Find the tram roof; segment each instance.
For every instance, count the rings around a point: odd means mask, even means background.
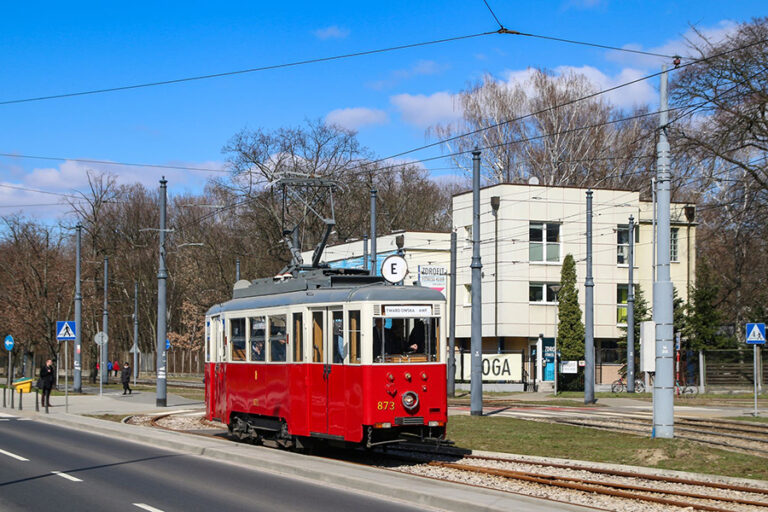
[[[243,281],[236,284],[232,300],[212,306],[206,314],[211,315],[245,309],[255,309],[305,304],[336,303],[366,301],[400,301],[404,302],[445,300],[443,294],[436,290],[419,286],[394,286],[377,277],[357,275],[340,275],[334,272],[322,272],[318,271],[301,275],[295,278],[279,281],[264,279],[251,282]]]

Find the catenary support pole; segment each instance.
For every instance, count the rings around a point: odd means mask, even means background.
[[[138,281],[134,281],[134,302],[133,325],[133,345],[132,349],[133,357],[133,385],[136,386],[136,381],[138,374]]]
[[[76,393],[82,393],[82,304],[81,281],[81,243],[82,225],[78,223],[76,227],[76,272],[75,295],[74,301],[75,303],[75,332],[74,363],[73,391]]]
[[[473,254],[471,264],[471,294],[472,298],[471,311],[471,402],[470,415],[482,415],[483,409],[482,384],[482,305],[481,282],[480,234],[480,150],[476,149],[472,152],[473,158],[473,227],[472,238]]]
[[[107,341],[104,341],[101,346],[100,381],[102,385],[107,384],[108,382],[109,373],[107,369],[108,353],[108,272],[108,257],[104,256],[104,272],[103,295],[103,306],[102,331],[107,337]],[[101,393],[101,386],[100,388],[100,395]]]
[[[455,320],[456,306],[456,284],[457,278],[456,274],[457,268],[457,233],[453,229],[451,233],[450,260],[450,278],[451,282],[450,286],[449,309],[449,342],[447,386],[448,397],[455,397],[455,374],[456,370],[455,351],[455,328],[456,324]]]
[[[627,309],[627,389],[628,393],[635,393],[635,343],[634,334],[635,330],[634,317],[634,301],[635,303],[633,273],[634,263],[634,218],[630,214],[628,229],[629,242],[628,251],[628,286]]]
[[[369,241],[368,236],[366,233],[363,237],[363,267],[366,271],[370,269],[369,262]]]
[[[584,400],[585,404],[591,404],[595,402],[594,390],[595,378],[594,337],[594,283],[592,271],[592,210],[593,192],[590,188],[586,193],[586,252],[587,256],[586,265],[585,296],[585,372],[584,376],[585,388]]]
[[[371,275],[378,276],[377,257],[377,242],[376,219],[376,205],[377,189],[371,189],[370,194],[370,221],[371,255]]]
[[[662,438],[674,438],[674,400],[673,323],[673,288],[670,271],[670,149],[666,133],[668,118],[667,91],[667,72],[665,64],[662,68],[660,95],[661,100],[660,113],[660,129],[657,147],[657,246],[657,280],[654,284],[654,311],[656,355],[656,372],[654,384],[653,407],[654,424],[652,436]]]
[[[240,280],[240,259],[238,258],[236,258],[236,282]]]
[[[158,304],[156,349],[157,353],[156,372],[157,376],[156,389],[156,407],[167,407],[166,382],[166,367],[167,363],[166,348],[166,323],[167,319],[166,296],[167,272],[165,258],[166,210],[166,196],[167,182],[164,177],[160,181],[160,218],[159,241],[159,268],[157,276],[158,282]]]

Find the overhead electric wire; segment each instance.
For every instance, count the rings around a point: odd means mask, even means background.
[[[502,24],[498,18],[489,4],[487,0],[483,0],[487,8],[498,25],[499,25],[500,29],[505,29],[504,25]]]
[[[315,58],[238,70],[158,81],[84,91],[0,101],[0,106],[5,105],[40,101],[113,92],[203,80],[272,70],[357,57],[389,52],[462,40],[500,33],[497,31],[484,32],[416,43],[412,43],[390,47],[325,57]]]
[[[230,171],[223,169],[203,168],[157,164],[109,161],[104,160],[58,157],[35,155],[30,155],[10,153],[0,153],[0,157],[46,160],[51,161],[69,161],[73,162],[106,165],[122,166],[143,167],[159,168],[163,169],[180,170],[203,172],[208,172],[229,173]]]

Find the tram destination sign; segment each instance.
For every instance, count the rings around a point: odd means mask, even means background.
[[[432,316],[432,305],[384,305],[384,312],[385,316],[398,318],[409,317],[417,317]]]

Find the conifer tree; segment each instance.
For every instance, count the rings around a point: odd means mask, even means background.
[[[697,268],[696,275],[696,284],[691,290],[691,296],[688,306],[688,314],[684,334],[688,339],[691,349],[698,350],[725,348],[730,348],[733,341],[719,333],[722,322],[721,315],[716,306],[719,289],[709,266],[706,262],[700,262]]]
[[[582,321],[582,313],[579,305],[576,284],[577,280],[574,257],[569,253],[563,261],[561,273],[560,290],[558,296],[559,307],[558,318],[558,344],[563,360],[579,360],[584,358],[584,344],[585,330]]]

